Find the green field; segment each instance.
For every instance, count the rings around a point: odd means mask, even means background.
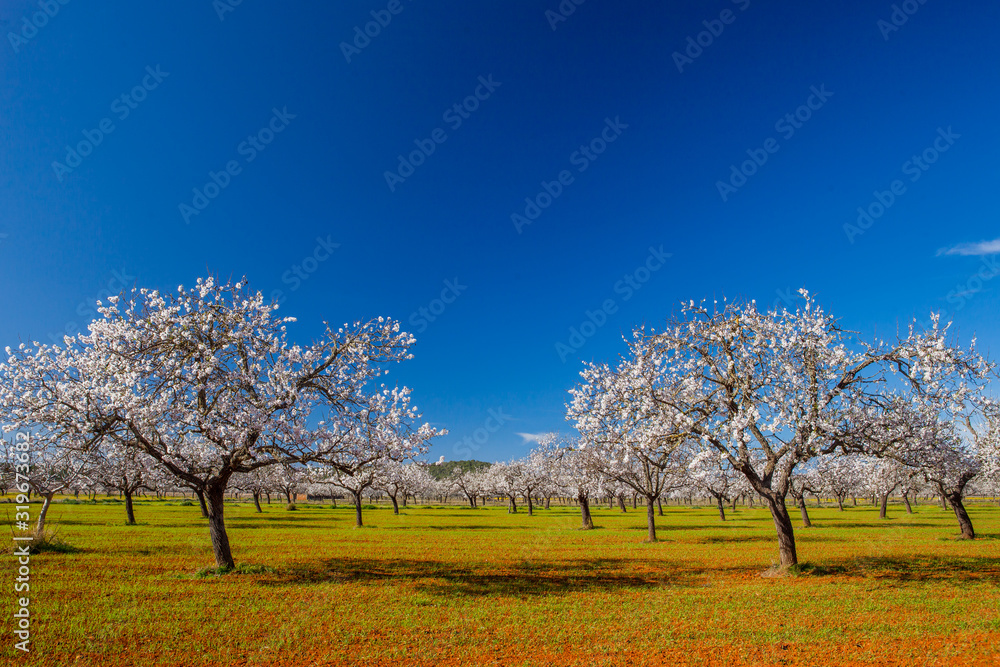
[[[879,520],[877,507],[809,508],[815,527],[795,530],[803,572],[781,577],[760,576],[777,557],[773,526],[767,510],[739,508],[722,524],[714,507],[669,506],[658,520],[659,544],[645,544],[645,512],[595,507],[595,531],[580,531],[578,509],[566,506],[509,516],[504,507],[408,507],[397,517],[387,508],[365,510],[366,527],[353,528],[353,507],[301,503],[291,512],[282,504],[265,505],[262,516],[245,503],[227,505],[227,523],[236,561],[246,572],[215,576],[198,572],[213,563],[207,527],[196,506],[175,501],[137,501],[138,526],[126,527],[121,503],[98,500],[95,504],[55,503],[48,521],[77,553],[42,553],[31,558],[32,655],[15,652],[9,623],[5,623],[1,664],[60,665],[411,665],[876,664],[883,665],[1000,664],[1000,511],[995,504],[968,505],[980,539],[959,542],[953,514],[926,502],[912,516],[891,505],[889,520]],[[9,592],[5,618],[11,619],[14,595]]]

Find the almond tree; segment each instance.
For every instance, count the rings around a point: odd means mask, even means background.
[[[94,448],[91,452],[92,459],[88,476],[90,481],[105,488],[120,492],[124,496],[127,525],[136,525],[133,501],[133,496],[141,489],[153,490],[162,475],[162,469],[147,455],[131,442],[113,436],[106,439],[101,447]]]
[[[955,513],[963,539],[975,539],[974,527],[963,502],[967,486],[983,472],[983,459],[979,456],[976,445],[983,437],[973,424],[970,415],[966,423],[967,432],[962,434],[960,425],[953,421],[945,421],[938,415],[900,405],[896,414],[899,421],[899,429],[910,434],[903,445],[890,448],[883,452],[884,456],[890,457],[893,465],[908,468],[907,476],[920,475],[944,497]],[[881,515],[884,519],[885,503],[883,498]],[[984,436],[989,430],[983,430]]]
[[[414,428],[414,423],[419,417],[415,407],[410,407],[410,390],[406,388],[387,388],[383,385],[380,391],[369,396],[366,405],[359,412],[357,422],[347,430],[329,429],[320,455],[313,457],[327,467],[321,473],[335,485],[351,493],[355,502],[357,527],[363,527],[361,498],[364,493],[375,485],[382,468],[392,463],[405,461],[427,452],[427,442],[432,438],[446,433],[427,424]]]
[[[427,471],[424,465],[411,462],[407,463],[392,459],[385,459],[376,467],[375,474],[374,488],[386,494],[392,502],[394,514],[399,515],[399,498],[401,495],[405,506],[407,495],[414,495],[425,488],[433,479]]]
[[[489,468],[484,471],[486,479],[486,485],[490,493],[508,498],[508,513],[517,513],[517,499],[521,486],[520,482],[522,474],[521,465],[517,462],[509,463],[495,463]]]
[[[863,485],[863,473],[857,456],[839,455],[828,454],[818,457],[815,469],[821,489],[831,495],[837,500],[839,510],[844,511],[843,504],[848,495],[858,496]]]
[[[769,507],[778,539],[780,566],[785,567],[798,563],[793,529],[785,503],[794,469],[818,456],[839,451],[865,451],[875,442],[882,448],[894,446],[896,441],[878,441],[871,436],[886,431],[877,424],[889,418],[894,399],[889,382],[892,376],[911,393],[939,394],[944,386],[959,387],[961,392],[975,391],[975,383],[989,368],[975,352],[946,344],[935,318],[933,328],[918,332],[911,325],[908,336],[890,345],[880,340],[867,343],[843,328],[802,289],[803,305],[795,310],[758,311],[755,304],[724,304],[721,310],[690,302],[684,309],[684,318],[670,322],[662,332],[636,332],[632,356],[659,370],[662,378],[649,389],[664,413],[663,420],[727,459],[733,468],[743,474]]]
[[[20,473],[21,482],[13,484],[16,490],[26,494],[28,489],[44,499],[36,521],[35,536],[41,538],[44,534],[46,518],[54,496],[65,491],[87,475],[93,466],[93,459],[73,448],[57,447],[50,434],[43,431],[30,434],[26,440],[28,447],[27,472],[17,466],[21,463],[21,458],[15,458],[15,471]],[[22,451],[14,451],[13,456],[21,455]]]
[[[555,483],[576,499],[581,511],[581,530],[589,530],[594,528],[591,506],[591,500],[601,497],[608,493],[607,478],[603,473],[598,451],[594,448],[581,448],[578,438],[563,438],[553,434],[547,437],[562,451],[558,457],[555,478]]]
[[[624,485],[646,500],[647,512],[647,542],[656,542],[655,503],[662,494],[682,484],[687,461],[681,456],[687,435],[675,429],[672,420],[664,415],[659,402],[654,399],[654,389],[660,385],[657,369],[647,356],[637,355],[622,360],[616,368],[605,365],[586,364],[581,374],[584,381],[571,391],[572,401],[568,407],[567,418],[575,421],[575,426],[581,435],[580,449],[594,448],[603,475]]]
[[[219,568],[235,567],[224,522],[224,493],[233,475],[280,463],[314,461],[338,449],[341,439],[354,430],[372,403],[369,385],[384,372],[385,363],[407,359],[414,339],[386,318],[335,328],[328,326],[319,341],[305,347],[289,343],[285,326],[294,319],[276,317],[276,304],[265,303],[262,293],[248,291],[243,284],[218,284],[210,278],[198,281],[194,288],[179,287],[174,295],[136,288],[98,308],[103,317],[90,325],[90,333],[66,340],[66,348],[40,347],[13,354],[3,373],[8,424],[55,424],[97,445],[112,432],[124,432],[144,452],[183,483],[204,493],[215,560]]]
[[[466,498],[473,509],[477,508],[477,498],[483,497],[489,492],[488,475],[485,471],[472,468],[464,469],[458,466],[445,481],[449,486],[449,493],[455,489],[459,490]]]
[[[716,453],[709,450],[703,450],[694,456],[689,464],[687,473],[695,487],[711,496],[716,502],[720,520],[726,521],[723,501],[733,497],[736,486],[736,474],[726,458],[722,458]]]

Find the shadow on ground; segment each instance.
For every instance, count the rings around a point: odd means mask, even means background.
[[[936,581],[946,580],[957,584],[984,583],[1000,584],[1000,562],[996,558],[976,557],[932,557],[915,555],[907,558],[885,557],[858,557],[818,564],[805,564],[801,566],[803,574],[817,576],[844,576],[891,580],[903,582]]]
[[[378,561],[345,558],[321,560],[260,581],[260,585],[315,584],[330,582],[378,582],[390,580],[414,582],[417,590],[432,594],[480,597],[501,596],[535,596],[577,592],[624,589],[640,590],[668,586],[703,587],[707,571],[697,568],[679,567],[666,570],[661,563],[641,574],[636,573],[634,560],[606,559],[562,561],[558,562],[525,561],[508,567],[496,567],[404,559]]]

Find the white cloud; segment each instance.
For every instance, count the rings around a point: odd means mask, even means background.
[[[946,255],[977,256],[981,256],[1000,253],[1000,238],[987,241],[982,241],[975,243],[964,243],[953,246],[949,248],[942,248],[937,252],[937,256]]]
[[[526,444],[530,442],[534,442],[538,443],[543,436],[547,435],[547,433],[539,433],[535,434],[529,433],[521,433],[517,433],[523,440],[522,444]]]

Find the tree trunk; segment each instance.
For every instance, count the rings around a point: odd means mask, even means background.
[[[645,541],[648,543],[653,543],[657,542],[655,523],[655,513],[654,508],[655,498],[651,497],[647,497],[647,513],[648,535]]]
[[[207,501],[210,535],[217,567],[222,568],[233,569],[235,566],[224,522],[224,503],[225,483],[216,483],[207,487],[203,493]]]
[[[526,494],[526,499],[528,510],[528,515],[533,517],[533,505],[532,498],[530,493]]]
[[[731,511],[735,513],[737,503],[737,499],[735,496],[732,500],[731,507]]]
[[[657,515],[661,517],[664,516],[663,512],[661,499],[658,497],[656,503],[657,501]]]
[[[804,494],[802,497],[798,498],[797,503],[799,506],[802,519],[804,527],[808,528],[812,526],[811,521],[808,514],[807,507]]]
[[[363,527],[362,512],[362,505],[361,507],[362,495],[360,490],[356,492],[352,492],[354,498],[356,513],[356,527]]]
[[[902,497],[906,508],[907,514],[913,514],[913,510],[907,493],[903,493]]]
[[[775,499],[764,497],[767,503],[774,522],[778,539],[780,566],[787,567],[797,564],[797,557],[793,527],[783,498]]]
[[[209,518],[209,512],[206,500],[204,491],[200,489],[196,489],[195,492],[197,496],[201,510],[203,518]]]
[[[544,506],[546,510],[550,509],[550,503],[551,497],[547,496],[546,496],[545,500],[545,504]]]
[[[626,513],[627,511],[623,498],[620,494],[617,498],[618,498],[619,507],[622,513]]]
[[[948,499],[954,511],[960,527],[962,539],[975,539],[975,534],[971,520],[965,508],[960,494],[951,494]]]
[[[469,503],[471,508],[476,508],[476,503],[475,496],[468,496]]]
[[[837,499],[839,511],[843,512],[844,508],[843,503],[844,497],[840,495],[836,495]]]
[[[594,526],[589,504],[589,500],[585,495],[580,495],[578,499],[581,510],[581,514],[582,522],[581,529],[586,530],[593,529]]]
[[[943,510],[947,510],[948,508],[948,503],[945,495],[942,491],[940,494],[940,498],[941,504]]]
[[[132,491],[126,489],[124,492],[126,514],[127,516],[127,525],[136,525],[134,513]]]
[[[880,519],[887,519],[887,505],[889,493],[885,493],[881,498],[880,505]]]
[[[257,513],[263,513],[262,508],[260,504],[260,492],[253,492],[253,499]]]
[[[517,512],[516,499],[512,494],[509,498],[509,504],[508,513],[516,514]]]
[[[393,507],[393,514],[398,516],[399,512],[399,506],[398,504],[396,495],[390,495]]]
[[[725,510],[723,504],[722,495],[716,496],[718,512],[719,512],[720,520],[724,521],[726,520],[725,515]]]
[[[632,506],[633,510],[637,509],[637,495],[633,493],[632,500]]]
[[[43,495],[43,504],[39,514],[36,526],[36,537],[41,537],[44,531],[45,525],[45,519],[53,497],[56,494],[53,492]]]

